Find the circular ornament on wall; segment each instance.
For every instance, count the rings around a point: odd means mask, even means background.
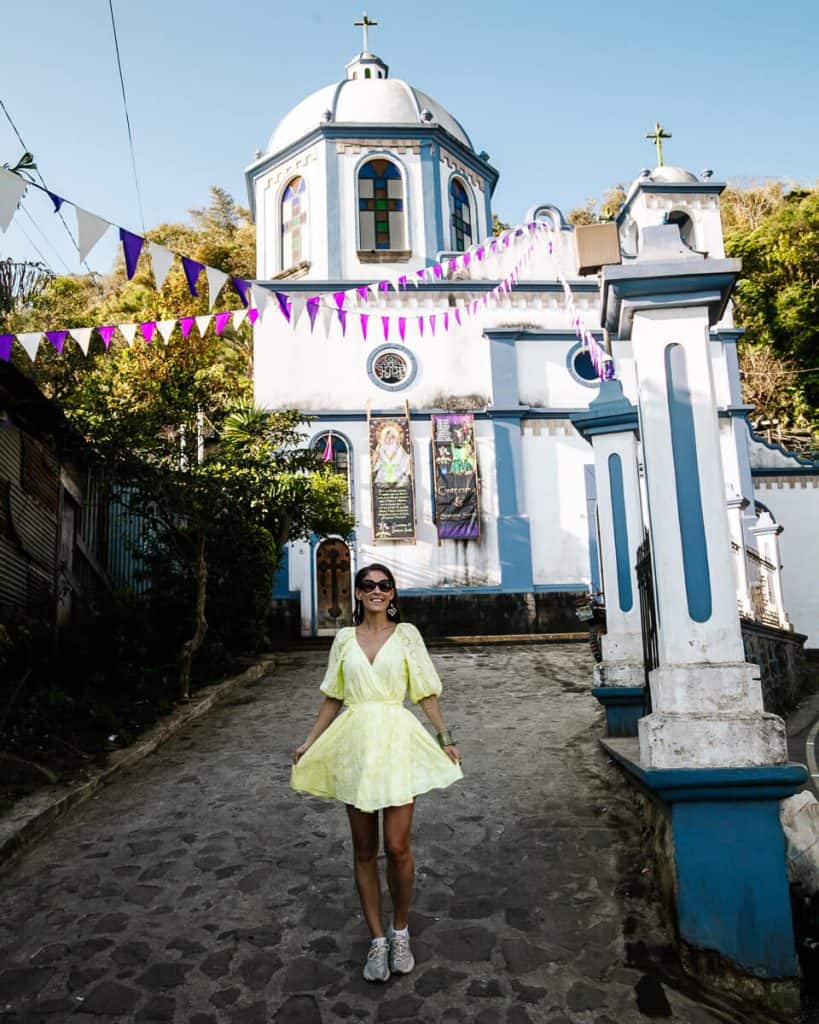
[[[413,353],[404,346],[386,343],[375,348],[369,355],[367,362],[367,373],[374,384],[381,389],[388,391],[398,391],[408,388],[413,382],[417,374],[417,361]]]
[[[599,378],[587,349],[583,348],[582,344],[578,343],[569,350],[566,359],[567,369],[574,380],[586,387],[597,387],[600,383]]]

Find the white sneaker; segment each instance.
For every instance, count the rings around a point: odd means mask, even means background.
[[[411,972],[416,964],[410,948],[409,936],[398,936],[391,925],[388,930],[389,948],[389,968],[392,973],[407,974]]]
[[[376,942],[372,941],[367,956],[367,961],[364,967],[363,976],[365,980],[373,982],[386,982],[390,976],[390,962],[389,945],[387,941]]]

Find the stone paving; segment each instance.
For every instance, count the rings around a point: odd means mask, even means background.
[[[369,985],[360,976],[368,941],[353,882],[346,816],[339,804],[298,795],[288,788],[290,751],[304,738],[317,708],[325,653],[283,654],[275,674],[248,686],[80,808],[0,875],[0,1020],[5,1024],[89,1020],[191,1024],[299,1024],[412,1021],[434,1024],[630,1024],[656,1018],[689,1024],[762,1020],[750,1010],[704,995],[679,972],[639,839],[639,811],[626,785],[598,748],[602,717],[589,692],[592,666],[586,647],[519,645],[433,651],[445,684],[443,710],[464,756],[465,781],[419,798],[415,819],[416,897],[410,924],[417,967],[411,975]]]

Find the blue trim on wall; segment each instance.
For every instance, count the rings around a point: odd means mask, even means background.
[[[285,545],[282,558],[279,566],[274,577],[271,597],[276,600],[289,600],[296,599],[300,596],[298,591],[291,591],[289,587],[289,547]]]
[[[587,534],[588,540],[591,584],[593,593],[598,594],[603,591],[603,586],[599,553],[597,523],[597,491],[594,465],[587,463],[584,467],[584,487],[586,500],[587,520]]]
[[[340,277],[342,273],[341,242],[340,230],[341,226],[338,157],[335,145],[328,139],[325,143],[326,188],[327,217],[326,221],[327,233],[328,275]]]
[[[627,527],[622,462],[618,453],[609,454],[608,465],[612,512],[619,607],[625,613],[633,608],[633,593],[630,568],[631,561]]]
[[[416,378],[418,370],[418,364],[415,356],[403,343],[391,343],[387,342],[378,346],[371,351],[367,359],[366,367],[367,373],[372,383],[380,389],[391,392],[401,391],[410,387]],[[409,365],[409,371],[406,377],[396,384],[387,384],[377,377],[373,369],[376,358],[385,351],[392,351],[398,353]]]
[[[432,141],[421,145],[421,167],[425,250],[424,256],[428,263],[435,262],[440,238],[442,234],[441,219],[442,215],[440,189],[436,187],[436,170],[438,166],[438,145]]]
[[[497,522],[499,559],[503,589],[532,590],[533,584],[530,526],[528,518],[523,514],[522,485],[522,445],[519,419],[515,417],[499,418],[493,420],[498,502],[499,507]]]
[[[490,362],[493,405],[504,409],[519,406],[519,389],[517,376],[516,335],[499,334],[489,330],[484,332],[490,343]]]
[[[712,600],[710,576],[703,512],[691,394],[688,382],[685,350],[677,343],[666,346],[664,356],[675,481],[678,520],[681,538],[684,574],[688,612],[695,622],[706,622],[712,615]]]

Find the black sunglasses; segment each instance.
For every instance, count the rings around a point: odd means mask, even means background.
[[[368,579],[360,582],[359,589],[360,589],[366,592],[373,592],[376,588],[382,592],[389,592],[394,589],[393,585],[387,580],[380,580],[376,581]]]

